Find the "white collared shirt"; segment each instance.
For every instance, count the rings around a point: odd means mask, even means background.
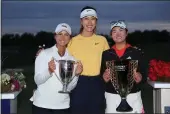
[[[38,107],[52,109],[64,109],[69,108],[70,100],[69,94],[66,94],[58,93],[58,91],[62,90],[63,85],[62,84],[58,79],[57,76],[59,76],[59,71],[57,61],[56,63],[56,67],[55,74],[53,73],[52,72],[51,76],[48,70],[48,62],[54,57],[55,60],[72,60],[76,61],[74,57],[70,55],[69,54],[67,48],[63,57],[62,57],[58,54],[58,50],[56,46],[56,45],[52,47],[44,50],[43,50],[36,59],[35,64],[35,73],[34,78],[36,85],[37,83],[37,88],[33,95],[33,104]],[[68,88],[69,91],[73,89],[76,85],[78,80],[78,78],[76,75],[73,80],[69,83]],[[76,66],[75,67],[76,69]]]

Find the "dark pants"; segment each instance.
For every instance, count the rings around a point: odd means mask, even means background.
[[[69,114],[69,109],[51,109],[41,108],[34,105],[32,105],[32,114]]]
[[[76,87],[75,88],[71,93],[70,96],[71,101],[70,104],[70,110],[71,114],[105,114],[105,103],[104,90],[104,86],[102,81],[99,76],[90,77],[86,76],[80,76]]]

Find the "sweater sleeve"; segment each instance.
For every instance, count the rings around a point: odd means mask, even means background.
[[[136,85],[141,86],[145,83],[146,83],[147,79],[147,72],[145,63],[146,63],[144,56],[144,54],[143,53],[139,51],[138,54],[139,52],[139,58],[138,62],[139,60],[137,72],[140,72],[142,76],[142,78],[141,82],[137,83],[139,84]]]
[[[37,85],[37,86],[46,82],[51,76],[48,69],[48,65],[47,56],[46,56],[44,51],[42,51],[38,56],[35,61],[35,71],[34,80]]]

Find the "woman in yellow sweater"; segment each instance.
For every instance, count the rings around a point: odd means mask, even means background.
[[[72,38],[68,45],[68,49],[71,55],[75,57],[76,59],[81,61],[83,66],[83,71],[80,76],[76,88],[72,91],[71,96],[70,94],[71,98],[70,110],[72,114],[105,114],[105,103],[104,92],[104,88],[103,84],[99,75],[100,74],[100,70],[101,62],[102,52],[110,48],[109,47],[109,46],[106,39],[102,36],[95,34],[96,30],[96,26],[98,18],[97,14],[96,9],[92,7],[86,6],[81,10],[80,17],[81,28],[80,29],[80,33],[76,36]]]

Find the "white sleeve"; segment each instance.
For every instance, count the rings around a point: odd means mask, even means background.
[[[77,67],[77,64],[73,65],[76,66],[74,68],[73,77],[74,77],[70,83],[68,84],[67,89],[69,91],[73,90],[76,86],[78,81],[79,76],[75,76],[75,71]]]
[[[51,77],[48,69],[48,65],[47,56],[46,56],[44,51],[42,51],[37,57],[35,61],[35,71],[34,80],[37,85],[37,86],[44,83]]]

